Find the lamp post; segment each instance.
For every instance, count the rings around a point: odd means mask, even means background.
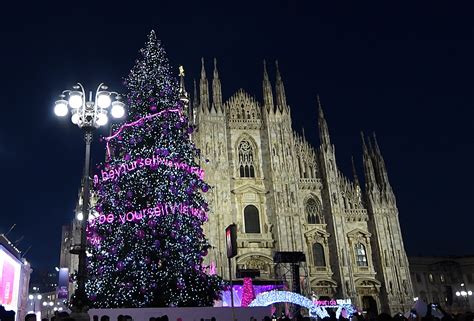
[[[110,112],[113,118],[120,118],[124,116],[125,112],[125,105],[121,100],[121,96],[116,92],[107,91],[108,87],[102,83],[98,86],[93,100],[93,91],[89,92],[89,99],[87,100],[86,93],[82,84],[78,83],[69,90],[64,90],[55,103],[54,111],[57,116],[62,117],[66,116],[70,111],[71,115],[71,122],[84,130],[85,148],[85,157],[84,170],[82,179],[83,183],[82,196],[82,211],[77,215],[77,219],[81,221],[81,233],[80,244],[72,246],[71,253],[79,256],[79,262],[77,280],[77,286],[72,303],[73,312],[80,313],[86,312],[88,299],[85,290],[85,284],[87,275],[86,266],[86,229],[89,216],[90,206],[90,193],[89,184],[90,162],[90,149],[94,130],[107,124],[108,120],[108,108],[112,107]]]
[[[41,294],[37,294],[35,295],[31,294],[27,297],[33,302],[33,310],[35,314],[36,312],[36,302],[37,300],[41,300],[42,299],[42,295]]]
[[[455,293],[457,297],[461,297],[464,299],[465,303],[465,305],[469,306],[469,297],[472,296],[473,292],[471,290],[467,290],[464,283],[462,283],[460,284],[461,288],[461,291],[458,291]]]

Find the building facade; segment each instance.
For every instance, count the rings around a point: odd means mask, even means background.
[[[271,280],[277,278],[273,256],[276,251],[299,251],[304,253],[307,261],[301,271],[303,290],[306,294],[312,293],[319,297],[350,298],[357,305],[373,313],[387,312],[391,313],[408,311],[413,303],[413,292],[408,263],[401,234],[396,199],[391,187],[383,158],[375,137],[366,141],[362,136],[365,188],[361,188],[356,172],[351,180],[338,169],[335,148],[331,141],[327,123],[318,98],[318,121],[320,145],[317,149],[311,146],[304,137],[292,129],[291,109],[287,103],[284,84],[276,63],[276,83],[271,83],[265,64],[263,72],[263,102],[258,101],[241,88],[228,99],[223,100],[220,80],[215,60],[212,81],[208,80],[203,60],[199,88],[194,87],[194,94],[189,113],[196,127],[192,138],[201,151],[201,166],[205,169],[207,182],[213,187],[207,194],[211,212],[204,230],[212,246],[207,259],[215,264],[220,275],[229,278],[224,232],[228,225],[236,223],[238,227],[238,255],[233,261],[233,271],[251,269],[260,271],[260,278]]]
[[[453,313],[460,313],[468,311],[474,311],[474,256],[465,256],[463,257],[409,257],[411,275],[415,297],[423,300],[428,303],[437,303],[441,305],[444,310]]]

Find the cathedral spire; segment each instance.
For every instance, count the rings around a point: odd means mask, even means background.
[[[364,134],[361,130],[361,136],[363,148],[363,159],[364,167],[365,183],[366,189],[369,193],[375,190],[378,190],[378,187],[371,155],[370,156],[371,153],[367,147],[364,136]],[[370,140],[369,143],[370,145]]]
[[[320,100],[319,95],[317,95],[318,113],[318,123],[320,138],[320,140],[322,147],[326,148],[331,145],[331,144],[328,127],[325,118]]]
[[[221,84],[218,73],[217,66],[217,60],[218,59],[214,58],[214,68],[212,85],[213,101],[213,107],[217,113],[223,112],[222,101],[222,93]]]
[[[352,166],[353,176],[355,185],[360,187],[360,185],[356,169],[355,165],[354,158],[355,157],[351,156],[351,160]]]
[[[278,60],[275,61],[276,67],[276,101],[277,109],[281,112],[283,113],[287,108],[286,97],[284,85],[281,77],[279,69]]]
[[[185,87],[185,83],[184,79],[185,75],[183,66],[179,66],[179,73],[180,81],[179,90],[180,100],[183,104],[183,109],[190,119],[192,118],[192,113],[189,102],[189,96],[187,92]]]
[[[266,61],[264,59],[263,61],[264,72],[263,77],[263,98],[265,110],[266,110],[268,114],[271,110],[272,111],[274,112],[274,105],[272,87],[267,71],[266,65]]]
[[[206,73],[204,63],[204,58],[201,58],[202,67],[201,71],[200,88],[200,98],[201,108],[204,112],[208,112],[209,110],[209,92],[208,81],[206,77]]]
[[[192,96],[193,100],[193,107],[196,109],[199,104],[199,98],[197,92],[197,86],[196,79],[192,80],[194,81],[194,87],[193,98]]]
[[[378,172],[378,176],[380,180],[381,187],[385,190],[391,190],[391,187],[389,182],[388,175],[385,164],[384,159],[381,153],[377,140],[375,132],[373,133],[374,147],[374,156],[373,156],[375,164],[376,170]]]

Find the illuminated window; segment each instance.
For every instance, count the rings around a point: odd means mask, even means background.
[[[322,218],[321,214],[322,210],[321,211],[321,206],[318,200],[313,199],[315,198],[310,198],[306,203],[305,209],[307,217],[307,222],[310,224],[321,224],[322,222]]]
[[[242,140],[239,145],[238,149],[239,159],[239,169],[240,177],[255,177],[255,172],[254,157],[252,148],[249,142],[245,140]]]
[[[313,253],[313,261],[315,266],[322,266],[322,267],[326,266],[325,258],[324,253],[324,249],[321,243],[314,243],[312,247]]]
[[[433,274],[430,273],[429,276],[429,280],[432,284],[434,281],[434,279]]]
[[[244,212],[245,229],[245,233],[260,233],[260,229],[259,212],[257,208],[253,205],[249,205],[245,207]]]
[[[362,267],[368,266],[368,265],[365,246],[361,243],[357,243],[355,246],[356,260],[357,266],[364,266]]]

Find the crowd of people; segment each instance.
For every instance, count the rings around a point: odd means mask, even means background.
[[[382,313],[376,316],[367,316],[362,313],[358,313],[348,318],[340,317],[336,319],[336,314],[333,310],[328,310],[329,317],[317,321],[474,321],[474,313],[470,312],[455,314],[451,314],[443,310],[439,305],[433,304],[426,304],[422,303],[416,305],[411,311],[404,314],[400,313],[393,316],[386,313]],[[252,317],[247,321],[313,321],[317,318],[304,317],[300,315],[292,317],[291,318],[283,314],[280,316],[266,316],[261,320]],[[56,313],[51,319],[44,319],[40,321],[75,321],[65,312]],[[0,305],[0,321],[15,321],[15,314],[11,311],[6,311]],[[173,320],[169,319],[167,315],[150,318],[149,321],[184,321],[180,318]],[[35,314],[27,314],[24,321],[38,321]],[[133,321],[132,317],[120,315],[117,321]],[[200,321],[231,321],[229,320],[218,320],[214,317],[207,319],[201,318]],[[99,321],[111,321],[107,316]]]

